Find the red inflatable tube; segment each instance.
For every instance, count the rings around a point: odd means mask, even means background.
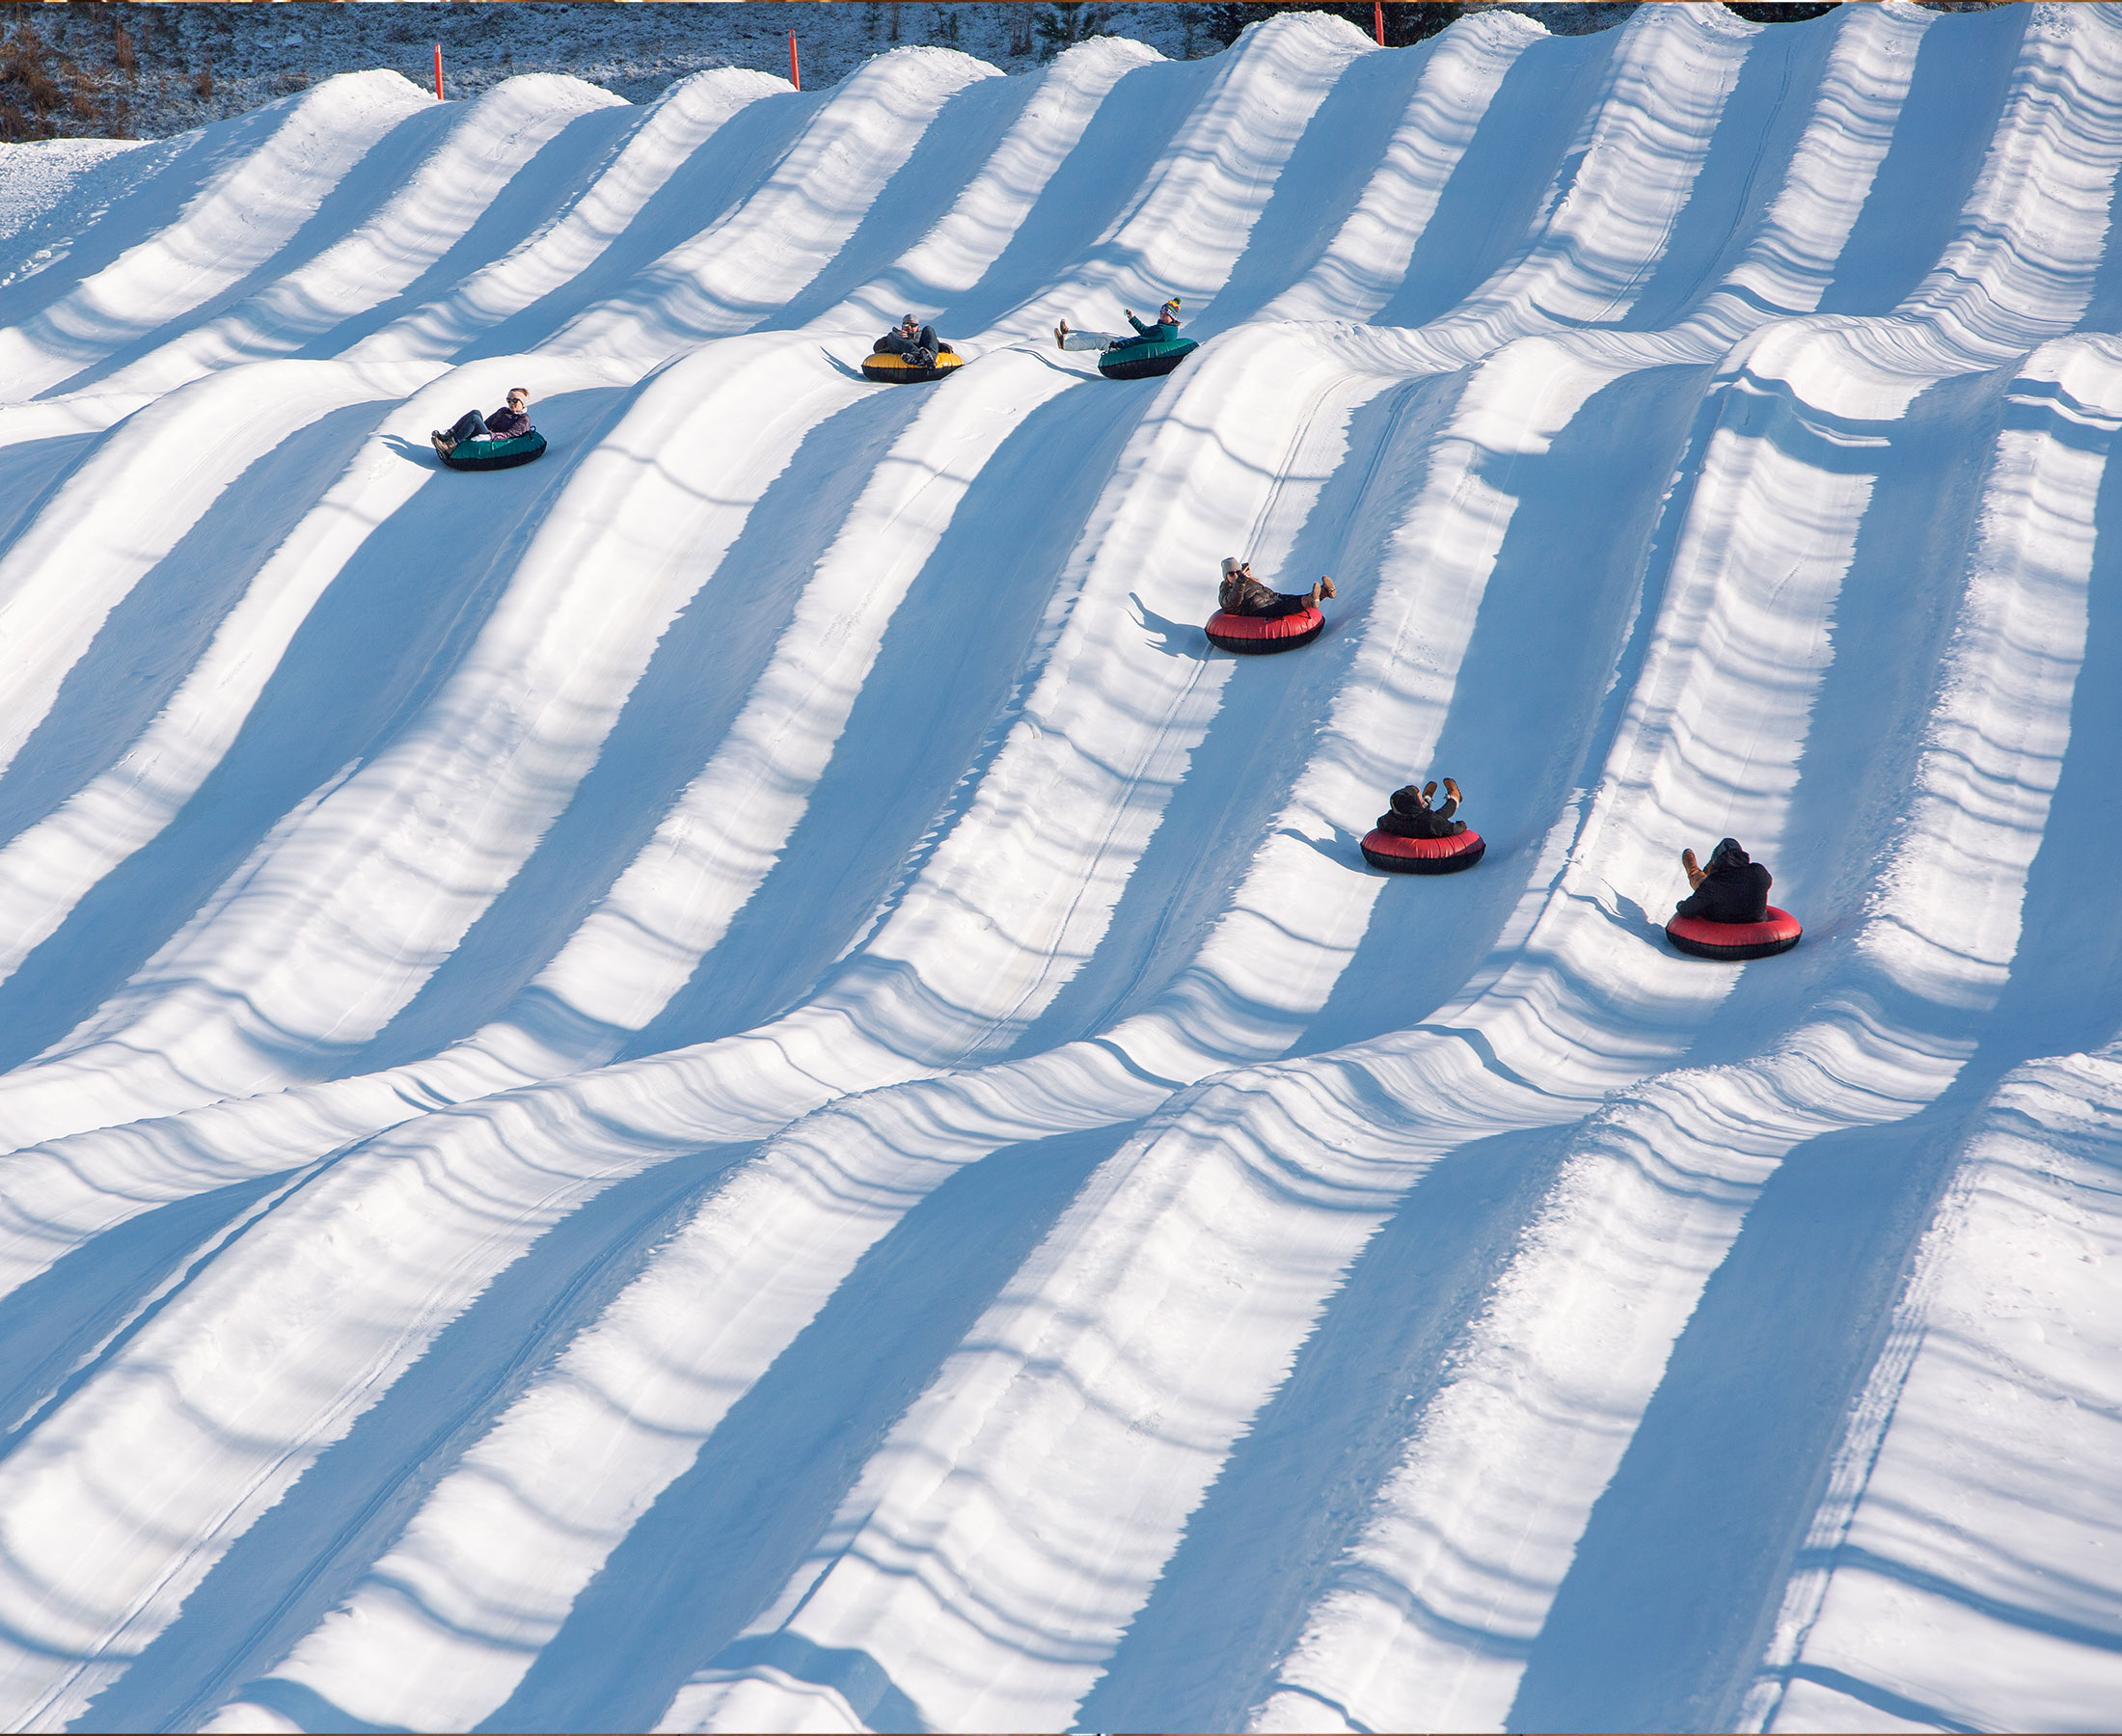
[[[1211,642],[1220,648],[1241,654],[1265,654],[1294,649],[1312,642],[1323,630],[1324,618],[1318,607],[1309,607],[1294,613],[1276,617],[1238,615],[1219,610],[1206,623],[1205,632]]]
[[[1740,961],[1771,956],[1792,949],[1802,937],[1802,926],[1790,913],[1770,906],[1765,922],[1752,923],[1718,923],[1696,918],[1675,916],[1665,926],[1668,938],[1678,951],[1694,956],[1718,960]]]
[[[1370,865],[1390,872],[1434,875],[1460,871],[1476,864],[1484,853],[1484,842],[1479,833],[1471,829],[1447,838],[1433,839],[1409,838],[1374,828],[1361,840],[1361,851]]]

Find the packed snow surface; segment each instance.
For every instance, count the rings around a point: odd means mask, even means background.
[[[1939,14],[1891,0],[1773,29],[1687,4],[1572,39],[1496,12],[1398,51],[1322,15],[1282,15],[1200,62],[1099,38],[1020,77],[942,47],[895,50],[824,92],[725,68],[641,106],[550,73],[441,105],[394,72],[354,73],[174,140],[22,167],[0,281],[0,1722],[20,1729],[2107,1729],[2122,1702],[2122,472],[2107,475],[2122,418],[2122,13],[2098,5]],[[1745,966],[1681,958],[1662,940],[1682,850],[1734,834],[1769,866],[1805,943]],[[1335,574],[1328,633],[1297,655],[1232,659],[1201,637],[1226,553],[1297,589]],[[1453,773],[1487,853],[1444,880],[1372,873],[1356,845],[1395,785]],[[1114,384],[1049,338],[1180,295],[1199,351],[1165,380]],[[445,471],[426,435],[525,384],[551,452],[522,470]],[[969,359],[935,388],[865,384],[867,339],[911,308]]]

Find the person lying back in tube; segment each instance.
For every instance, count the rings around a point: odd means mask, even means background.
[[[1725,924],[1750,924],[1767,921],[1767,896],[1774,881],[1765,866],[1752,861],[1737,840],[1727,837],[1716,846],[1706,868],[1700,866],[1693,849],[1683,851],[1681,859],[1693,891],[1675,906],[1676,916]]]
[[[934,366],[943,346],[933,324],[923,324],[911,312],[904,315],[898,327],[876,340],[874,354],[897,354],[913,366]]]
[[[1053,330],[1057,347],[1063,350],[1106,350],[1118,344],[1136,341],[1142,339],[1174,339],[1179,336],[1181,300],[1175,296],[1162,304],[1156,322],[1146,324],[1124,308],[1124,313],[1134,330],[1133,335],[1074,330],[1064,317]]]
[[[1306,594],[1279,594],[1252,574],[1249,563],[1226,556],[1221,563],[1222,578],[1219,585],[1218,606],[1225,613],[1273,618],[1292,614],[1317,605],[1321,597],[1332,598],[1337,594],[1333,579],[1324,575]]]
[[[431,439],[439,455],[448,456],[458,445],[468,441],[514,439],[533,431],[527,410],[531,396],[527,389],[519,387],[509,391],[503,407],[482,418],[476,410],[469,412],[446,433],[439,429],[431,431]]]
[[[1452,777],[1442,779],[1447,798],[1440,806],[1432,807],[1429,802],[1439,787],[1435,779],[1421,787],[1411,783],[1392,793],[1388,811],[1377,818],[1375,827],[1396,836],[1436,840],[1463,834],[1467,829],[1466,824],[1454,818],[1462,799],[1459,788]]]

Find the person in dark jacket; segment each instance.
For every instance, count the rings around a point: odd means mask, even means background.
[[[532,425],[527,412],[530,396],[528,389],[519,387],[509,390],[503,408],[482,418],[476,410],[468,413],[447,432],[438,429],[431,432],[431,439],[439,455],[448,456],[456,446],[468,440],[513,439],[531,432]]]
[[[913,314],[906,313],[899,327],[877,339],[874,353],[899,355],[911,365],[918,366],[934,366],[943,346],[934,326],[919,322]]]
[[[1290,615],[1316,605],[1321,597],[1332,598],[1337,594],[1333,579],[1323,576],[1307,594],[1279,594],[1252,574],[1249,564],[1233,557],[1224,557],[1218,596],[1218,608],[1228,614],[1274,617]]]
[[[1174,339],[1179,336],[1181,300],[1175,296],[1162,304],[1156,321],[1147,324],[1133,315],[1131,310],[1122,310],[1135,333],[1131,338],[1125,334],[1075,330],[1063,318],[1054,329],[1056,346],[1063,350],[1104,350],[1119,344],[1144,339]]]
[[[1765,866],[1754,862],[1735,838],[1723,839],[1714,850],[1706,869],[1700,866],[1691,848],[1682,852],[1682,864],[1693,889],[1690,896],[1676,903],[1675,915],[1717,923],[1744,924],[1767,921],[1767,897],[1773,878]]]
[[[1377,818],[1376,827],[1397,836],[1426,839],[1451,838],[1467,830],[1466,823],[1453,819],[1462,800],[1460,790],[1454,779],[1448,776],[1443,781],[1447,799],[1440,806],[1432,808],[1429,801],[1439,787],[1434,779],[1420,788],[1411,783],[1392,793],[1389,810]]]

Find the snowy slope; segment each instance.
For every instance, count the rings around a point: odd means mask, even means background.
[[[1199,62],[1099,39],[1016,78],[944,48],[899,49],[822,93],[717,70],[640,107],[543,73],[438,106],[393,73],[357,74],[76,176],[0,258],[0,1721],[22,1729],[2105,1728],[2122,1698],[2122,921],[2093,886],[2122,845],[2111,783],[2122,719],[2121,345],[2122,9],[2042,5],[1942,15],[1891,0],[1771,29],[1689,4],[1574,39],[1499,12],[1389,52],[1335,19],[1283,15]],[[1769,864],[1807,943],[1746,967],[1681,959],[1661,941],[1680,851],[1733,832]],[[1295,584],[1336,574],[1330,632],[1299,656],[1232,660],[1198,636],[1226,551]],[[1432,882],[1373,874],[1354,847],[1394,785],[1452,772],[1489,848],[1476,872]],[[1166,381],[1114,385],[1045,337],[1180,294],[1202,350]],[[525,383],[551,454],[506,474],[442,472],[425,432]],[[938,389],[873,388],[852,365],[905,307],[936,317],[971,362]]]

